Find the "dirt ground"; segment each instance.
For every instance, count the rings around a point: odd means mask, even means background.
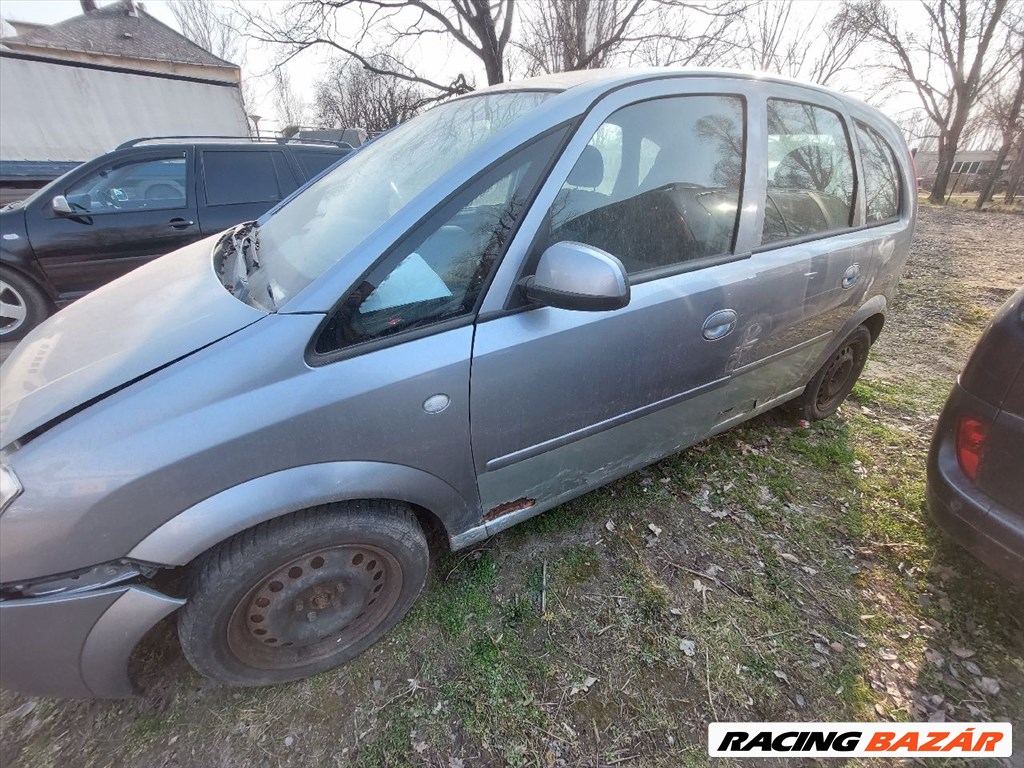
[[[1024,763],[1024,598],[937,534],[924,511],[924,456],[943,399],[990,315],[1024,280],[1024,216],[922,207],[917,236],[897,300],[860,384],[835,418],[806,427],[774,412],[497,536],[473,551],[441,557],[418,605],[389,638],[348,666],[300,683],[268,689],[230,689],[205,681],[191,671],[178,650],[171,620],[154,629],[135,661],[146,694],[131,701],[55,701],[0,693],[0,766],[440,766],[707,766],[706,724],[715,720],[890,720],[1011,721],[1015,726],[1016,766]]]

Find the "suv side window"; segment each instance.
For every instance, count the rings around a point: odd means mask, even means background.
[[[695,95],[662,98],[633,104],[616,111],[599,127],[567,178],[548,214],[548,244],[569,239],[598,247],[620,258],[630,275],[730,253],[737,227],[745,143],[743,98],[735,95]],[[616,159],[612,178],[608,178],[607,160],[610,156]]]
[[[71,185],[64,194],[72,208],[91,214],[99,214],[129,211],[187,208],[187,169],[185,155],[182,151],[169,157],[116,160]]]
[[[270,203],[282,199],[282,186],[279,180],[274,156],[282,153],[263,151],[238,150],[203,150],[202,159],[207,206],[265,202]]]
[[[402,332],[472,315],[480,297],[530,202],[565,131],[556,131],[513,153],[470,184],[416,229],[361,280],[317,338],[315,352],[324,354],[356,344],[389,337]]]
[[[867,224],[875,224],[898,219],[901,200],[901,188],[899,172],[894,153],[890,145],[874,130],[858,121],[855,126],[863,164]]]
[[[762,244],[846,228],[853,224],[855,183],[852,153],[847,132],[840,114],[826,108],[802,102],[769,99],[767,103],[768,117],[768,166],[767,193],[770,203],[765,209],[774,209],[770,217],[766,215],[762,238]]]

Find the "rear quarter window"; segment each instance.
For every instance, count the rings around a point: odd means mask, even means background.
[[[899,217],[901,198],[901,190],[900,177],[894,151],[881,135],[867,125],[857,122],[855,128],[861,152],[864,176],[863,180],[866,205],[866,219],[868,224],[875,224],[893,220]]]
[[[306,150],[293,150],[293,153],[307,179],[312,179],[337,162],[344,156],[344,153],[337,153],[328,151]]]

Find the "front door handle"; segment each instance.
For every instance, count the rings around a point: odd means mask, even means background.
[[[170,228],[180,230],[185,229],[194,225],[194,220],[188,220],[179,217],[171,219],[169,223]]]
[[[859,264],[853,264],[846,270],[842,279],[842,287],[844,290],[852,288],[859,280],[860,273]]]
[[[717,340],[726,336],[734,330],[737,322],[737,314],[734,310],[728,309],[723,309],[712,313],[705,321],[702,327],[702,334],[705,339],[710,340]]]

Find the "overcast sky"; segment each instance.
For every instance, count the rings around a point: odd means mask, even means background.
[[[273,130],[279,126],[274,110],[272,67],[282,52],[250,41],[247,45],[243,75],[250,83],[256,102],[249,111],[262,117],[260,128]],[[477,84],[487,83],[481,65],[459,47],[437,41],[424,43],[408,53],[406,60],[432,76],[452,75],[461,70],[475,73]],[[79,0],[0,0],[0,14],[3,18],[44,23],[54,23],[82,12]],[[312,103],[316,81],[322,76],[333,54],[329,48],[309,49],[291,60],[287,68],[293,88],[308,105]],[[809,27],[816,7],[823,6],[812,23],[816,27],[829,18],[838,1],[832,0],[823,3],[808,0],[797,5]],[[869,96],[869,84],[862,76],[863,68],[855,68],[835,87],[863,98]],[[177,24],[166,0],[144,0],[145,9],[156,18],[177,30]],[[904,26],[921,23],[921,10],[918,3],[904,0],[891,4],[901,16]],[[913,96],[904,95],[891,97],[882,107],[894,117],[917,104]],[[283,0],[244,0],[247,4],[272,9],[283,4]],[[821,33],[820,29],[807,28],[801,32],[809,40]],[[871,54],[866,50],[861,54],[867,61]],[[222,4],[230,4],[229,0],[214,0]]]

